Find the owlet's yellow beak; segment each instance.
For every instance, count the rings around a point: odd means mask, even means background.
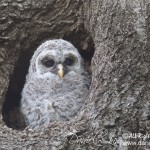
[[[63,65],[62,64],[58,64],[58,74],[60,78],[63,78],[64,76],[64,72]]]

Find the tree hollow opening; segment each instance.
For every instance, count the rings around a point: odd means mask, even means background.
[[[6,124],[9,127],[14,129],[21,130],[25,128],[25,122],[24,118],[19,109],[20,105],[21,94],[23,87],[25,83],[25,79],[28,72],[29,64],[30,64],[30,60],[34,52],[41,43],[49,39],[55,39],[57,38],[52,38],[47,35],[46,36],[42,35],[43,39],[39,39],[38,37],[36,41],[31,41],[30,45],[29,47],[25,46],[27,48],[21,50],[19,58],[15,66],[14,71],[11,77],[10,78],[9,85],[6,93],[5,100],[2,110],[3,120]],[[77,29],[75,29],[71,31],[66,32],[63,36],[57,36],[72,43],[78,50],[81,55],[85,61],[86,67],[87,70],[91,73],[90,67],[91,65],[91,60],[94,54],[94,43],[90,35],[89,34],[82,25]]]

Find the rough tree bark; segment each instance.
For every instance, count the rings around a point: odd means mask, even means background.
[[[69,122],[64,122],[52,123],[49,126],[38,131],[34,131],[27,129],[21,131],[9,129],[0,119],[0,145],[1,149],[44,149],[57,150],[61,149],[76,150],[80,149],[85,150],[99,149],[104,150],[127,150],[132,149],[141,150],[150,149],[150,143],[149,139],[150,133],[150,91],[150,53],[149,49],[150,29],[150,0],[79,0],[75,1],[67,0],[31,0],[16,0],[12,2],[12,0],[2,0],[0,3],[0,46],[0,110],[1,110],[7,94],[6,92],[11,79],[19,75],[17,70],[15,74],[15,68],[22,68],[21,64],[27,69],[26,63],[29,63],[29,58],[40,42],[48,38],[62,38],[70,40],[79,48],[86,59],[90,59],[87,55],[92,54],[94,41],[95,51],[91,64],[92,74],[92,80],[89,97],[85,105],[76,117]],[[17,78],[23,79],[26,69]],[[21,89],[23,82],[20,80],[21,84],[15,89]],[[135,142],[127,146],[127,141]],[[7,103],[6,108],[10,107]],[[18,85],[13,82],[12,85]],[[10,102],[12,106],[14,101]]]

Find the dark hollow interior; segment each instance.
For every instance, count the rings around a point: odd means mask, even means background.
[[[47,39],[53,39],[51,38],[42,36],[44,37],[43,40],[39,40],[39,39],[32,44],[31,45],[33,46],[26,50],[22,50],[19,57],[14,69],[14,71],[11,77],[10,76],[9,86],[5,97],[5,101],[3,105],[2,113],[3,117],[3,121],[5,122],[7,126],[11,128],[20,130],[25,128],[25,122],[24,118],[19,109],[20,104],[21,94],[25,82],[26,74],[27,76],[30,60],[33,54],[36,49],[41,43]],[[90,71],[91,60],[93,56],[94,52],[94,43],[92,39],[88,33],[84,28],[83,26],[79,27],[81,28],[75,29],[71,32],[65,34],[62,38],[72,43],[79,51],[79,52],[84,59],[86,63],[86,68],[87,66],[88,71]]]

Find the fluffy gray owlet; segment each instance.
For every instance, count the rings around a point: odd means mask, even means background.
[[[22,93],[21,104],[21,111],[25,117],[26,123],[30,128],[36,129],[53,121],[67,121],[77,114],[81,107],[84,103],[88,94],[88,90],[90,85],[90,78],[89,74],[85,71],[84,67],[84,63],[80,55],[75,47],[70,43],[66,41],[61,39],[51,40],[47,41],[38,47],[33,56],[31,60],[28,74],[26,78],[26,82],[23,89]]]

